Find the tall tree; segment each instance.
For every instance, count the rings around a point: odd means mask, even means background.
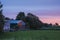
[[[0,1],[0,32],[2,32],[4,24],[4,17],[2,13],[2,8],[3,6]]]
[[[30,27],[30,29],[38,29],[43,26],[41,25],[43,24],[39,19],[39,18],[31,13],[28,13],[26,19],[27,22]]]
[[[21,20],[25,21],[25,13],[23,12],[18,12],[20,13],[16,16],[16,20]]]

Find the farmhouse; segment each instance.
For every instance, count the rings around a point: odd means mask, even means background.
[[[3,29],[4,31],[8,31],[13,30],[11,31],[15,30],[13,31],[18,30],[24,30],[25,28],[25,22],[24,22],[21,20],[5,20],[4,28]]]

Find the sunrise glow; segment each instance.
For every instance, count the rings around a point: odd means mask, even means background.
[[[40,16],[40,20],[45,23],[50,23],[48,24],[52,23],[53,24],[58,23],[60,26],[60,17],[58,16]]]

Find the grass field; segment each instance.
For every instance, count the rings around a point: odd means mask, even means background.
[[[60,40],[60,30],[29,30],[27,31],[23,31],[11,32],[7,32],[2,35],[0,35],[0,40]]]

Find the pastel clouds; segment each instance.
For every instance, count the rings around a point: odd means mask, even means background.
[[[40,16],[40,20],[45,23],[50,23],[48,24],[52,23],[53,24],[58,23],[60,26],[60,16]]]

